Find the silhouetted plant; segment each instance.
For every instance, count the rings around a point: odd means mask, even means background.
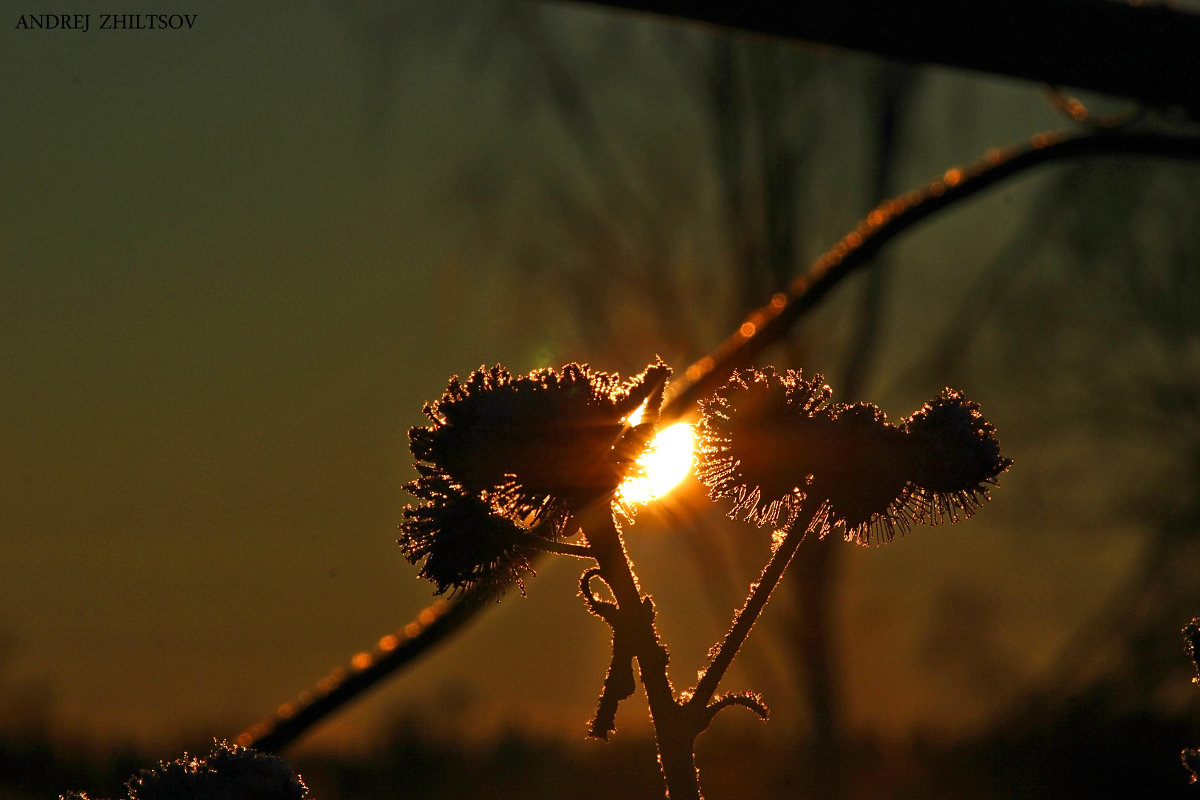
[[[422,562],[421,575],[434,581],[440,593],[458,595],[451,601],[440,600],[389,636],[352,671],[340,667],[274,717],[256,724],[238,736],[238,743],[269,751],[283,748],[330,713],[431,650],[481,610],[510,577],[515,582],[532,573],[531,558],[536,550],[591,556],[550,523],[563,508],[562,497],[527,519],[513,513],[511,486],[476,486],[473,499],[453,487],[462,480],[447,472],[456,456],[449,454],[447,463],[420,462],[413,492],[426,503],[405,512],[405,553],[412,562]],[[723,380],[743,369],[815,307],[845,278],[867,267],[889,242],[939,212],[1040,165],[1072,159],[1123,155],[1200,159],[1200,137],[1167,133],[1107,131],[1072,137],[1058,131],[1038,134],[1024,147],[992,150],[982,159],[963,168],[953,168],[923,188],[883,202],[807,270],[750,315],[730,336],[689,367],[666,395],[662,414],[672,419],[688,414]],[[985,479],[964,488],[956,484],[955,467],[940,467],[936,452],[945,433],[975,431],[975,447],[986,451],[988,440],[976,407],[949,391],[899,426],[931,445],[912,480],[905,478],[908,495],[892,496],[885,482],[873,490],[894,499],[896,513],[849,521],[855,537],[886,539],[918,519],[934,522],[968,515],[977,506]],[[519,378],[499,367],[480,371],[463,385],[453,381],[442,399],[427,407],[435,424],[423,430],[440,442],[430,453],[450,446],[451,434],[434,432],[454,422],[444,411],[461,403],[454,413],[476,407],[469,396],[485,397],[488,384],[503,388],[485,402],[495,411],[502,404],[498,397],[532,396],[534,383],[578,384],[576,378],[546,370]],[[639,430],[622,434],[629,456],[648,435],[648,418]],[[862,407],[842,422],[860,414],[864,431],[883,421],[872,407]],[[477,565],[476,573],[462,573],[463,562]],[[878,435],[874,446],[887,450],[881,442],[895,433]],[[776,500],[789,504],[795,501],[781,491]],[[977,463],[987,465],[986,452],[976,454]],[[416,444],[432,448],[433,438]]]
[[[308,788],[281,757],[257,752],[231,743],[218,741],[206,757],[192,757],[185,753],[183,757],[171,762],[161,762],[156,768],[143,770],[126,783],[129,800],[304,800],[309,797]],[[59,800],[90,800],[86,794],[71,792],[60,796]]]
[[[923,190],[884,203],[808,272],[777,294],[712,355],[701,360],[676,402],[700,400],[698,473],[713,500],[731,504],[729,516],[774,529],[771,556],[727,633],[709,652],[709,662],[693,688],[676,691],[668,676],[669,655],[655,628],[655,605],[638,581],[621,535],[635,520],[635,508],[619,492],[652,441],[671,370],[658,360],[632,381],[575,364],[515,376],[499,365],[450,382],[443,396],[423,409],[432,423],[409,432],[418,475],[406,488],[421,502],[405,509],[399,545],[439,594],[492,598],[533,574],[534,556],[541,552],[591,559],[578,587],[587,608],[612,628],[612,657],[589,734],[604,739],[615,730],[619,702],[635,692],[634,660],[648,699],[668,793],[675,798],[700,797],[693,743],[722,708],[741,705],[765,719],[768,708],[756,692],[717,693],[719,684],[800,545],[811,535],[822,538],[836,530],[855,544],[883,544],[917,525],[961,521],[976,512],[1011,461],[1001,455],[994,428],[962,393],[948,388],[897,425],[872,403],[837,404],[820,376],[744,367],[851,271],[864,264],[890,240],[922,219],[1027,168],[1059,158],[1120,153],[1197,157],[1200,145],[1194,137],[1110,134],[1077,138],[1040,134],[1026,151],[996,151],[975,168],[950,170]],[[127,784],[131,800],[220,797],[305,798],[308,790],[281,759],[221,743],[207,758],[184,758],[141,773]],[[1184,629],[1193,661],[1200,649],[1199,618]],[[1200,749],[1182,753],[1194,781],[1200,773]],[[438,611],[418,630],[442,632],[436,621],[463,618]],[[710,395],[709,373],[722,378],[733,375]]]
[[[647,694],[668,794],[675,798],[700,798],[693,742],[722,708],[741,705],[766,719],[767,707],[755,692],[717,695],[718,686],[801,542],[810,534],[821,537],[838,528],[847,539],[861,544],[886,542],[918,523],[954,522],[971,515],[1012,462],[1001,456],[994,428],[961,393],[948,388],[898,426],[890,424],[876,405],[836,403],[820,375],[805,380],[801,372],[742,369],[700,404],[697,473],[715,500],[732,500],[731,516],[775,528],[773,553],[725,637],[713,647],[696,686],[677,692],[667,674],[669,655],[656,630],[654,600],[641,589],[622,538],[622,529],[634,521],[634,508],[619,494],[622,483],[637,472],[637,460],[651,442],[670,369],[658,360],[630,381],[576,364],[515,377],[501,366],[476,370],[464,382],[454,377],[441,398],[423,409],[433,424],[409,431],[420,477],[407,487],[423,504],[405,509],[399,545],[439,593],[485,587],[499,591],[530,573],[530,556],[538,550],[595,560],[580,579],[580,592],[589,610],[612,628],[612,657],[589,734],[604,739],[615,729],[619,702],[635,693],[634,660]],[[605,586],[612,600],[596,595],[595,583]]]
[[[1183,629],[1186,651],[1196,670],[1196,675],[1193,679],[1193,683],[1200,683],[1200,617],[1192,619]],[[1181,753],[1181,759],[1184,766],[1190,773],[1190,783],[1200,782],[1200,749],[1194,748],[1184,748]]]

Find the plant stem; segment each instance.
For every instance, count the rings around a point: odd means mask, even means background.
[[[701,800],[699,785],[693,750],[694,740],[701,727],[676,699],[667,674],[668,654],[666,648],[660,643],[653,622],[653,607],[649,597],[643,598],[609,506],[597,503],[589,506],[578,520],[600,569],[601,575],[610,588],[617,602],[619,624],[625,628],[637,659],[655,730],[660,765],[667,788],[667,796],[673,800]]]
[[[732,625],[700,679],[687,704],[694,709],[703,710],[712,699],[720,681],[744,642],[802,541],[812,526],[819,506],[809,509],[807,503],[774,552],[759,579],[754,585],[744,605],[737,614]]]

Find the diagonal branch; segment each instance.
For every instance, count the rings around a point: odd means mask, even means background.
[[[938,212],[1034,167],[1066,159],[1108,156],[1128,156],[1200,159],[1200,137],[1174,134],[1101,132],[1072,137],[1058,131],[1036,134],[1026,146],[992,150],[984,158],[964,168],[953,168],[926,186],[878,205],[855,229],[815,262],[809,271],[794,280],[786,292],[775,295],[770,302],[750,314],[737,331],[668,386],[660,418],[667,422],[689,413],[696,402],[726,379],[737,368],[751,364],[755,357],[778,339],[850,274],[868,265],[887,243]]]

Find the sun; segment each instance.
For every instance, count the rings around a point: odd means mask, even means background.
[[[637,460],[638,474],[625,481],[619,489],[620,498],[628,502],[645,504],[662,497],[683,480],[692,469],[694,456],[694,439],[692,425],[680,422],[659,431],[644,454]]]

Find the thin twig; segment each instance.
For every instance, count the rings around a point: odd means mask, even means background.
[[[535,534],[524,531],[518,531],[513,534],[514,540],[528,547],[539,551],[582,558],[594,558],[593,553],[588,546],[566,542],[549,540]]]
[[[805,536],[811,531],[818,519],[817,513],[821,507],[809,508],[806,503],[799,515],[772,554],[758,581],[754,585],[745,603],[735,617],[733,625],[722,641],[714,648],[715,652],[688,701],[688,705],[694,708],[704,708],[714,696],[720,681],[743,644]]]

